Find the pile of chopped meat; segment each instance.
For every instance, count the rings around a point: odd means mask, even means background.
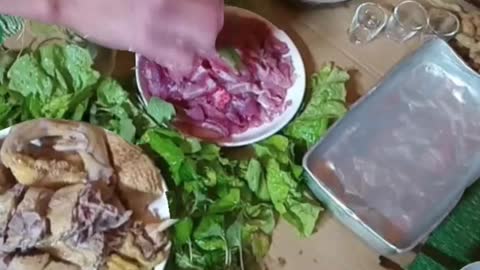
[[[292,87],[295,79],[292,61],[289,55],[289,49],[287,45],[275,37],[270,26],[264,22],[257,19],[244,18],[228,16],[217,43],[220,53],[216,56],[196,59],[193,70],[189,75],[179,79],[174,79],[169,70],[145,58],[140,59],[139,64],[140,78],[144,94],[148,98],[157,97],[173,104],[179,115],[176,122],[179,128],[192,135],[206,139],[229,139],[232,135],[241,133],[252,127],[256,127],[271,121],[285,110],[289,103],[286,99],[288,89]]]

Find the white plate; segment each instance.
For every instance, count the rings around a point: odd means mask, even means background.
[[[155,215],[162,219],[167,220],[165,219],[170,219],[170,212],[168,203],[168,199],[165,193],[162,197],[155,201],[149,206],[149,210]],[[4,140],[8,135],[10,133],[11,127],[9,127],[2,130],[0,130],[0,140]],[[164,270],[168,261],[168,257],[165,261],[155,267],[155,270]],[[106,130],[105,130],[107,132],[111,132]]]
[[[228,14],[235,14],[244,17],[256,18],[265,22],[271,27],[275,36],[289,47],[290,51],[288,55],[292,58],[295,80],[294,84],[287,92],[285,102],[292,102],[284,111],[270,122],[267,122],[258,127],[251,128],[242,133],[233,135],[227,142],[219,143],[223,146],[230,147],[238,147],[252,144],[265,139],[275,134],[288,124],[295,116],[301,105],[305,94],[306,86],[306,76],[305,67],[300,52],[291,39],[286,33],[261,16],[250,11],[244,9],[233,7],[226,7]],[[142,86],[140,80],[140,74],[139,69],[136,67],[136,76],[137,86],[144,103],[147,104],[146,98],[143,94]],[[137,54],[136,57],[136,61],[137,67],[141,56]]]

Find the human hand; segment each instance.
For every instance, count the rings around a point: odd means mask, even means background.
[[[73,29],[83,36],[101,45],[115,49],[135,51],[171,69],[180,70],[186,70],[191,67],[193,59],[196,55],[208,55],[214,52],[216,38],[223,25],[223,0],[5,0],[0,2],[0,13],[21,16],[45,22],[63,25]]]

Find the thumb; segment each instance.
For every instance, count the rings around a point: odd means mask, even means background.
[[[151,50],[145,51],[144,56],[154,61],[158,64],[166,68],[170,71],[170,75],[175,79],[179,79],[184,76],[188,75],[192,70],[194,64],[195,56],[194,52],[181,47],[168,46],[164,46]]]

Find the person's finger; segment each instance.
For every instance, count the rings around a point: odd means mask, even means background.
[[[217,3],[216,12],[218,17],[217,24],[217,31],[220,32],[223,27],[224,23],[224,19],[225,1],[223,0],[213,0],[216,1],[216,5]]]
[[[55,23],[60,20],[61,17],[63,17],[64,5],[65,1],[61,0],[4,0],[0,2],[0,12],[6,14],[16,16],[20,16],[44,22],[51,23]]]
[[[214,47],[216,37],[221,27],[223,19],[218,15],[222,13],[221,8],[223,7],[218,0],[189,0],[185,1],[167,1],[163,5],[159,6],[159,10],[154,12],[165,22],[164,28],[157,25],[152,25],[152,36],[163,38],[165,36],[169,38],[176,38],[187,44],[192,45],[198,50],[207,50]]]
[[[164,44],[155,47],[151,47],[145,50],[139,50],[144,52],[144,56],[169,69],[173,77],[179,78],[191,72],[194,62],[195,57],[195,53],[180,46],[168,46]]]

